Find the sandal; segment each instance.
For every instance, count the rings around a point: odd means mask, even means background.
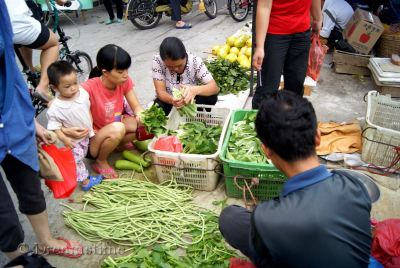
[[[92,164],[92,169],[97,173],[101,175],[103,175],[103,177],[107,179],[111,179],[118,178],[118,175],[112,167],[108,168],[100,168],[97,163],[93,163],[95,164]]]
[[[83,252],[83,247],[79,242],[79,247],[73,247],[70,240],[60,237],[56,238],[59,240],[61,240],[67,243],[67,245],[65,248],[59,249],[48,248],[48,253],[51,254],[57,255],[70,258],[78,258],[82,256]],[[71,251],[74,253],[70,253],[66,251]]]
[[[82,186],[81,189],[84,191],[88,191],[94,186],[101,183],[103,179],[103,175],[97,175],[95,176],[90,176],[88,177],[89,181],[87,184]]]
[[[186,22],[181,26],[176,26],[175,24],[175,28],[178,29],[188,29],[192,28],[192,25],[190,23],[186,23]]]

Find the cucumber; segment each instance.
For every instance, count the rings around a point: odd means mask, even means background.
[[[152,139],[147,139],[149,140],[139,141],[135,141],[134,144],[138,150],[143,151],[143,152],[148,150],[148,145],[150,144],[151,140]]]
[[[140,155],[136,155],[136,154],[130,151],[125,150],[125,151],[122,152],[122,156],[127,160],[131,161],[139,165],[143,165],[141,166],[146,167],[150,166],[151,163],[148,162],[143,159]]]
[[[142,170],[142,168],[137,164],[127,160],[117,160],[115,163],[115,165],[116,169],[123,170],[134,170],[138,172],[141,172]]]

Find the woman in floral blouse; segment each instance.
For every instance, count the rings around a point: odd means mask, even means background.
[[[160,46],[159,54],[154,56],[152,69],[154,85],[156,90],[157,97],[154,102],[159,104],[168,115],[173,106],[179,108],[195,99],[197,104],[203,104],[214,105],[217,101],[217,97],[219,89],[215,81],[200,57],[187,52],[181,40],[175,37],[168,37],[163,40]],[[184,98],[178,100],[173,98],[172,93],[173,88],[182,89]]]

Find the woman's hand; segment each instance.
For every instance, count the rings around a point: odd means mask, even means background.
[[[50,144],[55,142],[57,138],[55,134],[53,136],[53,132],[47,130],[35,120],[35,122],[36,136],[38,144],[44,143],[45,144]]]
[[[196,92],[195,87],[183,85],[182,87],[181,85],[181,89],[183,92],[182,96],[183,94],[184,103],[186,104],[191,103],[194,98],[195,98],[197,94],[197,90]]]
[[[260,71],[262,66],[263,58],[264,60],[264,49],[262,48],[256,48],[253,57],[253,67],[258,71]]]
[[[63,133],[67,136],[75,139],[79,139],[83,138],[88,135],[89,131],[89,129],[77,127],[64,128],[64,127],[61,129]]]
[[[72,149],[76,146],[75,145],[71,138],[67,137],[64,137],[61,141],[64,143],[65,147],[70,148],[68,149]]]

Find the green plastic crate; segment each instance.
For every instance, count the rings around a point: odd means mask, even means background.
[[[225,178],[226,191],[227,197],[242,198],[243,194],[242,190],[238,188],[234,182],[234,177],[237,177],[236,182],[241,188],[245,185],[244,180],[246,180],[250,186],[251,178],[255,177],[259,178],[259,184],[251,188],[253,195],[259,200],[267,200],[279,196],[283,186],[287,179],[285,175],[278,170],[273,164],[267,164],[253,163],[226,159],[228,144],[233,128],[233,124],[244,119],[245,115],[248,113],[256,113],[258,110],[237,110],[232,113],[230,122],[220,155],[220,158],[223,164],[223,170]],[[250,194],[246,192],[248,198],[250,198]]]

